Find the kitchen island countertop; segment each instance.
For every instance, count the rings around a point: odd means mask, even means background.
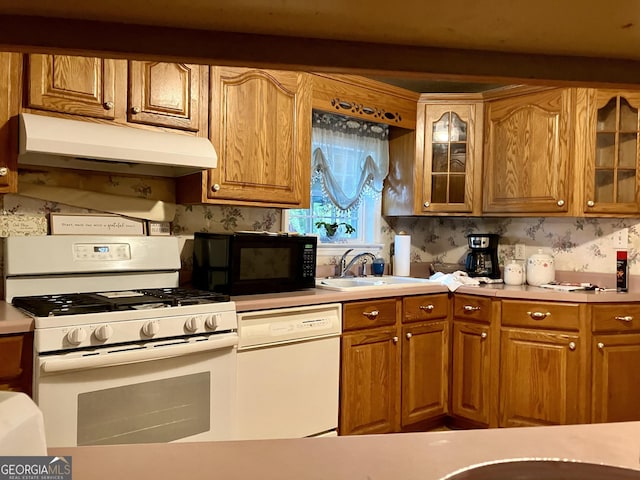
[[[640,479],[640,422],[478,430],[447,431],[305,439],[156,444],[50,448],[49,455],[72,456],[73,478],[85,480],[123,480],[147,478],[158,480],[183,478],[193,480],[203,479],[318,480],[426,480],[437,479],[467,466],[496,460],[531,458],[560,459],[617,466],[637,470]]]

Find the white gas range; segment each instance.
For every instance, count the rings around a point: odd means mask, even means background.
[[[184,441],[227,440],[232,439],[236,374],[237,321],[234,303],[226,295],[177,287],[180,262],[178,242],[175,237],[43,236],[6,238],[5,247],[5,299],[35,318],[34,399],[43,412],[48,446],[60,446]]]

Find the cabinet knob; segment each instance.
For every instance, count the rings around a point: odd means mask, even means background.
[[[480,306],[464,305],[463,308],[464,311],[467,312],[479,311],[480,310]]]
[[[394,336],[392,339],[393,343],[396,344],[398,343],[399,339],[397,336]]]
[[[406,332],[406,336],[405,334],[407,340],[410,340],[412,337],[412,333],[408,332],[407,334]]]
[[[633,316],[614,316],[615,320],[626,322],[630,322],[633,320]]]
[[[131,109],[132,113],[135,114],[139,114],[141,112],[141,108],[138,106],[133,106]]]
[[[532,312],[528,311],[527,313],[532,319],[537,320],[542,320],[552,314],[549,312],[544,313],[542,312]]]
[[[480,336],[482,339],[486,339],[488,335],[487,332],[482,332]]]
[[[600,342],[597,345],[597,347],[599,350],[603,350],[605,346],[604,343]]]
[[[216,192],[220,190],[220,185],[218,184],[214,184],[211,188],[212,191]]]
[[[379,314],[379,311],[377,310],[372,310],[374,311],[366,312],[361,313],[366,317],[371,320],[376,319]]]
[[[428,304],[430,305],[421,305],[420,304],[419,309],[424,311],[431,312],[433,311],[435,307],[433,304]]]
[[[557,205],[560,207],[564,206],[565,202],[565,201],[561,199],[562,200],[558,200],[557,203]]]
[[[8,173],[8,168],[6,167],[0,167],[0,176],[6,176]]]
[[[103,106],[105,110],[112,110],[114,107],[114,102],[110,101],[108,101],[104,103]]]
[[[576,343],[574,342],[570,342],[568,346],[570,350],[574,351],[576,348]]]
[[[587,206],[589,207],[593,207],[595,204],[596,203],[592,200],[588,200],[590,201],[587,201]]]
[[[425,201],[423,205],[428,208],[430,206],[430,202],[429,201]]]

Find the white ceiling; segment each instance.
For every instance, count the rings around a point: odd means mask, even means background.
[[[563,55],[640,61],[640,2],[636,0],[539,0],[526,2],[515,0],[384,0],[133,0],[92,1],[88,0],[32,0],[28,1],[0,0],[0,14],[44,16],[178,27],[231,32],[254,33],[336,40],[361,41],[390,44],[552,55]]]

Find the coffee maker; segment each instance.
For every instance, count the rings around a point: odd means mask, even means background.
[[[492,279],[500,279],[500,272],[498,262],[498,254],[497,249],[500,236],[496,234],[485,234],[476,233],[467,235],[469,250],[466,259],[465,266],[467,274],[471,277],[486,277]]]

